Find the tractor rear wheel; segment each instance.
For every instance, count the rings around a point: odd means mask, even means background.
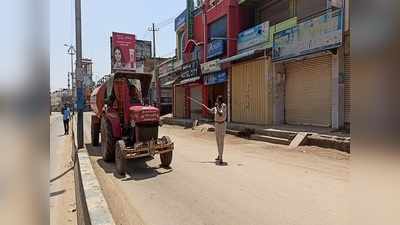
[[[114,150],[115,148],[115,141],[113,140],[111,124],[103,117],[102,121],[101,122],[101,138],[102,146],[101,144],[102,152],[102,157],[104,161],[109,162],[114,160],[115,158]]]
[[[99,144],[99,132],[100,134],[99,124],[95,124],[92,120],[91,127],[91,137],[92,145],[94,146],[98,146]]]
[[[125,149],[125,144],[123,140],[119,140],[116,144],[115,152],[115,156],[116,170],[119,175],[125,176],[126,172],[126,165],[127,161],[124,156],[123,149]]]

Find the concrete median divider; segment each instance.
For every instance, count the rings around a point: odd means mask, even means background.
[[[75,135],[75,116],[71,122],[72,151],[73,155],[72,156],[74,163],[75,192],[76,196],[77,221],[78,225],[115,225],[115,224],[107,203],[103,194],[99,183],[92,167],[87,150],[85,148],[81,149],[78,149]]]

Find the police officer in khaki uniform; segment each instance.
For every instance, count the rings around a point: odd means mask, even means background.
[[[226,131],[226,114],[227,109],[226,105],[223,101],[223,98],[220,94],[217,98],[217,102],[214,108],[210,109],[208,109],[209,112],[214,115],[215,128],[216,138],[218,150],[218,156],[216,160],[218,164],[223,164],[223,159],[224,139]]]
[[[220,94],[217,98],[217,101],[214,107],[210,109],[199,101],[190,97],[187,97],[191,100],[196,103],[201,105],[208,110],[209,113],[214,115],[215,127],[216,138],[218,150],[218,157],[214,160],[216,160],[217,164],[223,164],[223,157],[224,139],[226,131],[226,122],[227,112],[226,114],[227,109],[226,105],[223,101],[223,98]]]

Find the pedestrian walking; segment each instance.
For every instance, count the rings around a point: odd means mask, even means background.
[[[70,110],[66,103],[62,110],[63,117],[64,131],[64,135],[68,135],[69,133],[69,126],[70,114]]]
[[[217,164],[221,165],[224,163],[223,161],[224,139],[226,131],[226,122],[227,112],[226,114],[227,109],[226,105],[223,101],[223,98],[220,94],[217,98],[217,101],[214,107],[210,109],[210,108],[192,98],[189,98],[193,101],[201,105],[207,109],[209,113],[214,115],[215,129],[216,139],[218,150],[218,157],[214,160],[216,160]]]

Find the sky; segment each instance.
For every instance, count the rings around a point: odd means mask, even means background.
[[[112,32],[134,33],[138,39],[152,40],[152,33],[147,31],[153,22],[160,27],[160,31],[157,32],[156,49],[157,56],[165,57],[174,55],[176,44],[174,26],[174,18],[180,14],[185,8],[186,4],[186,0],[82,0],[82,56],[93,60],[93,77],[96,81],[104,75],[110,73],[110,47],[109,38]],[[67,74],[70,70],[70,56],[66,54],[67,48],[63,44],[71,44],[75,45],[74,4],[75,0],[51,0],[50,5],[50,85],[51,90],[67,87]]]

